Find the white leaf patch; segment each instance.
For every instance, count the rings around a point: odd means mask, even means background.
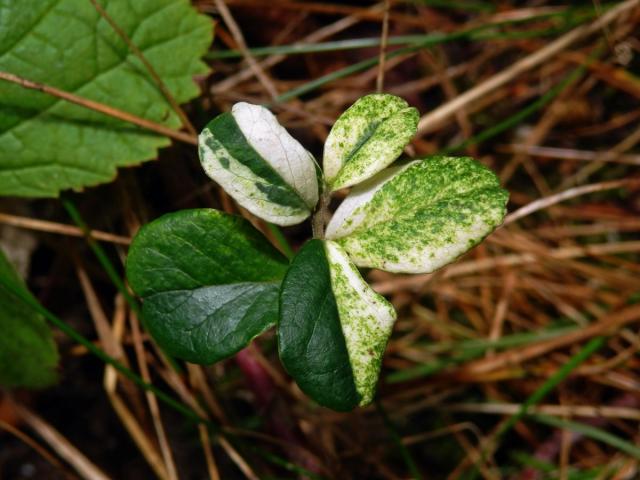
[[[199,152],[202,165],[206,173],[217,182],[241,205],[255,215],[275,224],[286,226],[300,223],[310,215],[318,200],[318,184],[315,162],[312,155],[301,146],[277,121],[276,117],[264,107],[238,102],[229,113],[224,113],[213,119],[203,130],[199,137]]]
[[[364,206],[372,199],[374,195],[386,182],[390,180],[396,175],[407,168],[415,162],[411,162],[407,164],[390,167],[384,170],[374,177],[354,187],[350,193],[343,201],[330,220],[326,228],[326,238],[331,239],[343,237],[354,231],[365,218],[365,209],[360,207]]]
[[[266,198],[264,194],[257,186],[261,178],[257,177],[250,169],[230,155],[228,151],[214,138],[210,131],[205,129],[200,135],[200,143],[216,144],[218,149],[215,153],[209,148],[200,148],[201,163],[207,175],[223,187],[225,191],[241,205],[255,215],[265,220],[278,225],[294,225],[303,221],[310,215],[310,210],[285,206],[275,203]],[[225,158],[228,163],[227,167],[223,169],[220,159]]]
[[[312,155],[280,125],[277,119],[272,112],[262,106],[241,102],[233,106],[231,112],[242,132],[249,143],[304,200],[308,207],[312,209],[318,201],[318,185],[315,166],[315,161]]]
[[[364,281],[356,267],[349,259],[345,251],[338,244],[326,240],[325,249],[330,268],[332,289],[335,297],[341,324],[353,373],[356,390],[361,396],[360,405],[366,405],[372,401],[379,374],[383,354],[394,323],[396,319],[396,313],[392,305],[376,292]]]

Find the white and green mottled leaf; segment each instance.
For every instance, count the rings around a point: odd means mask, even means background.
[[[304,392],[321,404],[336,410],[345,411],[370,402],[374,394],[384,350],[396,316],[394,309],[384,298],[376,294],[365,282],[342,248],[335,243],[316,239],[308,242],[293,260],[281,286],[278,331],[279,351],[283,364]]]
[[[257,216],[279,225],[291,225],[299,223],[308,217],[318,200],[318,184],[314,157],[299,144],[278,122],[275,116],[266,108],[242,102],[234,105],[231,111],[220,115],[210,122],[201,133],[199,139],[200,158],[205,172],[218,183],[241,205]]]
[[[361,222],[367,210],[359,207],[367,204],[372,198],[375,193],[388,181],[396,175],[417,161],[401,164],[395,165],[384,170],[368,181],[366,181],[351,190],[350,194],[343,200],[339,207],[335,212],[326,228],[326,238],[337,238],[346,236],[354,230]]]
[[[504,216],[508,193],[500,187],[498,178],[488,169],[473,159],[437,156],[415,161],[386,170],[352,190],[329,223],[326,238],[333,240],[344,248],[356,265],[394,272],[417,273],[431,272],[451,262],[477,244],[500,224]]]
[[[363,278],[344,250],[335,242],[325,241],[325,249],[330,268],[331,283],[337,306],[355,382],[356,390],[361,397],[360,404],[365,405],[372,401],[380,370],[383,354],[394,323],[396,319],[396,313],[392,305],[385,299],[374,291]]]
[[[325,143],[323,165],[325,178],[331,189],[336,190],[357,184],[369,178],[388,166],[398,158],[404,148],[416,132],[419,116],[416,109],[408,106],[407,102],[399,97],[387,94],[372,94],[361,98],[342,114],[334,125]]]

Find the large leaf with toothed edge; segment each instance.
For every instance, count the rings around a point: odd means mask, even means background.
[[[335,123],[325,143],[323,166],[326,180],[331,190],[335,190],[355,185],[369,178],[388,166],[397,159],[416,132],[419,115],[416,109],[408,106],[407,102],[399,97],[387,94],[372,94],[361,98],[342,114]]]
[[[180,128],[180,120],[139,58],[88,0],[0,0],[0,70],[55,87],[173,128]],[[0,194],[30,197],[51,197],[68,188],[77,189],[113,180],[118,167],[131,166],[156,157],[159,148],[169,145],[171,140],[130,124],[34,90],[30,90],[0,80]],[[200,92],[192,77],[207,73],[208,67],[199,59],[207,51],[212,39],[212,20],[197,12],[188,0],[98,0],[109,15],[144,54],[177,102],[183,103],[197,96]]]
[[[345,249],[356,265],[376,268],[393,272],[424,273],[433,271],[452,261],[477,244],[503,221],[508,193],[500,187],[498,179],[494,173],[473,159],[436,156],[392,167],[354,188],[336,211],[327,228],[326,236]]]
[[[195,363],[210,364],[229,356],[243,348],[255,337],[276,323],[279,285],[286,269],[286,259],[256,230],[243,218],[208,209],[196,209],[168,214],[143,227],[133,240],[127,260],[127,277],[133,290],[143,298],[143,312],[145,324],[156,341],[170,354]]]
[[[362,278],[341,247],[334,242],[318,240],[312,240],[305,245],[294,259],[281,286],[278,334],[280,356],[284,366],[305,393],[322,405],[342,411],[370,403],[374,395],[384,350],[396,316],[394,309],[384,298],[374,292]]]

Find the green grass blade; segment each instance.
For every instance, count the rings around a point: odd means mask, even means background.
[[[380,401],[376,398],[375,405],[376,409],[382,418],[385,426],[392,440],[402,457],[413,478],[417,480],[420,480],[422,477],[418,468],[409,451],[406,446],[402,444],[401,438],[391,420],[387,414]]]
[[[435,344],[432,351],[436,352],[449,351],[459,352],[449,358],[438,359],[433,362],[391,373],[385,377],[385,381],[390,384],[407,381],[435,374],[450,366],[456,365],[483,355],[489,350],[497,350],[526,345],[530,343],[558,337],[577,330],[577,327],[565,327],[546,330],[539,332],[527,332],[504,336],[497,340],[493,341],[485,339],[476,339],[459,342],[451,342],[447,344]]]
[[[217,431],[217,427],[211,422],[199,416],[195,412],[155,386],[146,382],[134,372],[99,348],[92,342],[83,336],[72,327],[51,312],[39,303],[32,297],[26,294],[24,289],[20,288],[4,279],[0,278],[0,282],[14,295],[27,305],[40,314],[73,340],[86,348],[90,352],[105,363],[111,365],[124,376],[145,390],[149,391],[156,395],[163,403],[180,413],[186,418],[197,423],[204,423],[215,431]]]
[[[90,229],[84,221],[74,203],[68,198],[63,197],[62,200],[63,205],[74,222],[84,233],[86,241],[113,284],[121,294],[132,310],[141,321],[146,329],[145,320],[140,305],[137,300],[130,292],[115,267],[102,247],[90,234]],[[181,373],[183,370],[173,357],[163,352],[166,359],[175,371]]]
[[[586,69],[583,65],[573,71],[560,82],[553,87],[542,96],[532,103],[506,119],[491,127],[484,130],[478,134],[454,146],[445,149],[440,152],[442,154],[449,154],[458,152],[471,145],[479,144],[498,135],[503,132],[516,126],[531,115],[540,110],[555,98],[571,84],[578,80],[584,73]]]
[[[266,222],[266,226],[269,231],[273,236],[276,241],[277,245],[276,246],[280,248],[281,252],[290,260],[294,257],[295,253],[293,249],[285,236],[282,231],[278,226],[268,222]]]
[[[109,278],[123,296],[136,315],[141,318],[141,312],[140,307],[137,301],[131,294],[113,264],[109,259],[104,250],[95,239],[91,236],[89,228],[82,218],[74,203],[68,198],[63,198],[62,203],[69,215],[77,226],[83,231],[86,240],[88,244],[107,274]]]
[[[508,421],[503,424],[496,434],[496,439],[503,435],[508,431],[521,419],[528,414],[529,409],[533,406],[537,404],[559,384],[568,377],[571,372],[605,344],[605,337],[594,337],[552,375],[531,395],[527,399],[522,405],[518,413],[510,417]]]
[[[404,46],[412,44],[435,44],[448,41],[458,38],[466,38],[473,41],[480,41],[522,38],[534,38],[561,33],[595,16],[594,8],[586,8],[574,7],[563,11],[540,14],[525,18],[508,20],[484,25],[463,31],[450,34],[437,33],[418,35],[406,35],[390,36],[386,45],[397,46]],[[377,47],[381,44],[381,37],[370,37],[366,38],[350,39],[313,43],[304,43],[248,48],[249,53],[255,57],[261,57],[269,55],[291,55],[330,52]],[[499,32],[494,30],[504,26],[527,23],[545,19],[559,19],[560,26],[554,27],[524,31]],[[242,58],[244,54],[238,50],[222,50],[210,52],[204,57],[211,60]]]
[[[578,422],[566,420],[547,415],[535,414],[528,417],[540,423],[550,426],[574,432],[604,443],[613,447],[635,458],[640,460],[640,447],[629,442],[615,435],[596,427]]]

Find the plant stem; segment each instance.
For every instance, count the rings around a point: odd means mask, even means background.
[[[325,226],[328,215],[328,209],[331,197],[331,193],[325,185],[319,199],[317,207],[312,219],[312,231],[314,239],[323,239]]]
[[[131,294],[112,262],[109,259],[106,253],[92,235],[91,231],[81,216],[79,211],[72,200],[64,195],[61,202],[71,218],[84,234],[87,243],[112,282],[123,296],[125,300],[133,311],[140,317],[142,317],[140,306],[135,298]]]

